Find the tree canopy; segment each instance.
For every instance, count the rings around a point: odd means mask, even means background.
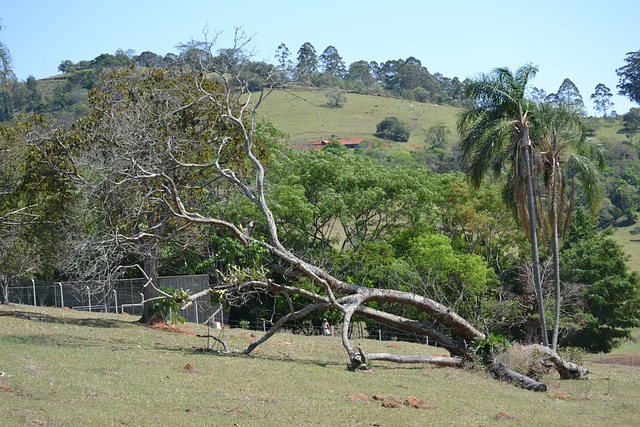
[[[616,70],[616,73],[619,77],[619,83],[617,87],[619,90],[619,94],[624,95],[634,102],[640,104],[640,51],[629,52],[624,60],[626,64]]]

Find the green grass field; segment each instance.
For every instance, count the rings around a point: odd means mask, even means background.
[[[623,247],[624,253],[628,255],[629,259],[627,263],[631,269],[640,273],[640,223],[636,223],[629,226],[614,228],[613,238]]]
[[[375,134],[377,124],[387,117],[394,116],[405,122],[411,131],[409,142],[397,144],[402,148],[410,150],[422,145],[424,140],[424,130],[440,122],[444,123],[454,132],[456,128],[456,119],[458,110],[454,107],[414,102],[400,99],[347,93],[347,103],[341,108],[331,108],[326,106],[327,101],[323,91],[299,91],[292,93],[279,90],[270,94],[261,106],[260,111],[261,116],[269,118],[278,128],[289,133],[292,142],[307,142],[336,135],[340,137],[365,137]]]
[[[346,355],[338,338],[279,333],[249,356],[227,356],[205,352],[206,340],[194,334],[206,332],[205,326],[189,324],[180,332],[141,326],[130,316],[89,313],[49,308],[12,305],[0,307],[0,397],[0,424],[7,426],[47,425],[52,426],[155,426],[178,425],[201,426],[409,426],[428,425],[627,426],[636,424],[640,416],[640,369],[632,366],[585,363],[593,372],[589,381],[560,381],[554,374],[545,379],[550,391],[535,394],[498,381],[479,371],[418,365],[375,364],[371,372],[349,372],[346,368]],[[443,354],[439,349],[411,343],[359,340],[365,350],[404,354],[427,353]],[[411,407],[385,408],[374,394],[403,401],[413,398],[429,403],[430,409],[418,409]],[[233,329],[224,331],[232,347],[244,347],[258,332]]]

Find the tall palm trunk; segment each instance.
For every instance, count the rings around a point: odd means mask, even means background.
[[[532,175],[532,165],[530,152],[531,146],[529,135],[529,131],[526,126],[523,131],[522,150],[526,166],[525,176],[526,174],[527,197],[529,220],[530,242],[531,246],[533,274],[534,278],[534,287],[537,301],[540,320],[541,337],[544,346],[549,346],[547,332],[540,275],[539,262],[538,243],[537,238],[535,208]]]
[[[558,335],[559,331],[560,313],[561,300],[560,293],[560,277],[559,254],[558,218],[558,213],[557,178],[559,165],[554,156],[552,159],[552,169],[551,184],[552,188],[551,199],[552,243],[554,278],[555,308],[551,347],[553,352],[556,352],[557,348]],[[554,129],[553,142],[553,152],[556,153],[556,145],[557,137],[556,132]]]
[[[559,250],[558,221],[557,187],[554,180],[552,184],[552,209],[551,213],[552,217],[552,246],[554,270],[554,281],[555,307],[553,331],[552,338],[552,350],[555,352],[557,348],[558,335],[559,329],[561,297],[560,296],[560,281]],[[555,172],[556,165],[554,160],[553,180],[555,179],[556,170]]]

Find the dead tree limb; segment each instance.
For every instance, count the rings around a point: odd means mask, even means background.
[[[561,358],[550,348],[538,344],[531,346],[543,355],[543,360],[551,362],[554,366],[562,379],[588,379],[589,370],[574,363],[568,362]]]
[[[450,367],[463,367],[464,363],[463,359],[456,357],[430,356],[404,355],[397,355],[386,353],[369,353],[366,355],[368,360],[379,360],[400,363],[432,364],[437,366]]]
[[[499,362],[493,362],[490,367],[490,371],[498,378],[515,384],[528,390],[543,392],[547,391],[546,385],[513,370]]]

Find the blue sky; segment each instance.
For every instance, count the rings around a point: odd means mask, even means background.
[[[23,81],[30,75],[40,78],[56,74],[58,65],[65,60],[77,61],[92,59],[102,53],[114,53],[117,49],[154,52],[162,55],[176,51],[175,46],[191,39],[204,40],[203,30],[208,29],[210,35],[222,31],[218,44],[221,48],[230,46],[236,26],[253,36],[256,60],[274,61],[274,54],[279,44],[285,42],[294,59],[302,43],[311,42],[319,55],[329,45],[335,46],[347,65],[358,60],[379,61],[416,57],[432,72],[462,79],[505,66],[514,69],[529,61],[540,68],[532,85],[554,93],[566,77],[570,78],[578,87],[587,106],[591,107],[590,96],[598,83],[604,83],[614,94],[614,110],[621,114],[638,105],[617,94],[618,78],[614,71],[623,65],[627,52],[640,50],[640,31],[638,25],[640,2],[636,0],[539,0],[534,2],[493,0],[398,0],[394,1],[326,0],[313,2],[266,0],[223,1],[211,0],[154,1],[138,0],[81,1],[77,0],[0,0],[0,17],[3,27],[0,38],[10,50],[16,75]]]

